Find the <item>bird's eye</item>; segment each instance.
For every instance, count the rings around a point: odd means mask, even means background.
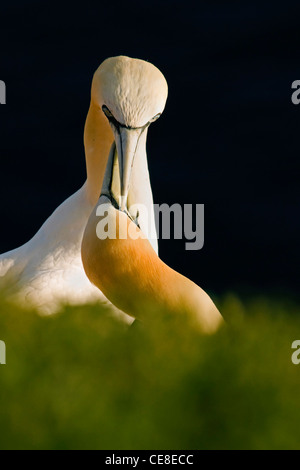
[[[151,119],[150,119],[149,123],[152,123],[156,121],[161,115],[161,113],[159,113],[156,115]]]
[[[104,106],[103,104],[102,109],[107,118],[113,118],[113,115],[105,104]]]

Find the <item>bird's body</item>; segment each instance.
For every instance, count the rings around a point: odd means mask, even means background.
[[[0,285],[10,300],[15,301],[25,307],[33,307],[43,314],[57,313],[62,304],[81,304],[98,301],[107,302],[103,294],[90,283],[84,272],[81,257],[81,243],[84,230],[90,214],[99,197],[110,147],[113,141],[113,135],[105,117],[100,114],[92,102],[87,116],[84,135],[85,141],[87,172],[87,180],[82,188],[60,205],[31,240],[23,246],[0,256]]]
[[[80,254],[83,231],[93,207],[87,196],[87,185],[84,185],[81,189],[63,203],[52,215],[30,241],[21,247],[0,256],[0,285],[11,299],[25,306],[37,308],[41,313],[48,314],[57,311],[62,303],[79,304],[101,300],[105,301],[105,298],[100,291],[93,286],[86,277],[83,268]]]

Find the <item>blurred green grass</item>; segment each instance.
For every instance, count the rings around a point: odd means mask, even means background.
[[[171,449],[300,449],[300,409],[299,405],[300,367],[291,363],[291,343],[300,337],[300,319],[298,306],[291,302],[259,298],[243,302],[234,295],[228,295],[217,303],[228,325],[212,337],[201,337],[188,325],[178,322],[159,320],[159,316],[154,317],[150,325],[135,324],[131,329],[120,324],[111,317],[109,309],[97,306],[67,307],[55,317],[41,318],[33,312],[24,311],[8,304],[4,300],[0,302],[0,339],[5,341],[7,350],[7,365],[0,365],[0,449],[148,449],[152,450]]]

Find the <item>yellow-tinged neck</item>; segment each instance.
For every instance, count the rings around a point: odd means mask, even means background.
[[[147,239],[142,236],[136,239],[130,238],[129,232],[133,228],[133,224],[124,213],[118,211],[111,207],[109,211],[109,218],[115,217],[117,212],[117,228],[123,223],[127,224],[127,239],[119,238],[117,231],[117,239],[99,240],[96,235],[97,218],[95,212],[91,216],[86,228],[82,246],[82,258],[85,271],[91,282],[97,286],[112,303],[128,314],[145,321],[151,321],[152,315],[162,312],[172,315],[179,316],[186,315],[202,333],[214,333],[222,322],[222,317],[208,295],[198,286],[188,279],[167,266],[157,255]],[[134,232],[139,234],[139,230],[135,225]]]
[[[84,142],[86,159],[87,175],[87,195],[89,200],[92,205],[96,204],[100,195],[107,163],[109,152],[114,139],[113,133],[107,119],[100,108],[91,102],[85,125],[84,136]]]

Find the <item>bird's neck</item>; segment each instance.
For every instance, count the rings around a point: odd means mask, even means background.
[[[135,225],[124,213],[116,210],[111,205],[108,210],[106,205],[105,225],[116,226],[116,237],[100,239],[96,236],[96,227],[97,221],[96,210],[92,215],[87,225],[82,246],[82,258],[85,271],[91,282],[100,288],[104,295],[118,308],[128,314],[145,322],[150,321],[153,315],[163,313],[180,318],[185,316],[202,332],[215,332],[222,321],[220,314],[210,298],[200,287],[165,264],[157,255],[149,242]]]
[[[86,191],[88,199],[92,205],[96,204],[99,198],[102,186],[110,148],[114,139],[111,128],[101,109],[91,102],[85,125],[84,136],[84,142],[86,159],[87,175]]]

